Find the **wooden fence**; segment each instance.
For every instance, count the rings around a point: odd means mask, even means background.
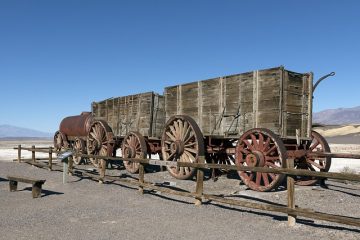
[[[288,226],[295,226],[297,216],[321,220],[360,227],[360,218],[356,218],[324,213],[298,207],[295,206],[294,176],[305,176],[330,179],[334,179],[352,181],[360,181],[360,174],[324,172],[315,172],[307,170],[302,170],[294,169],[294,159],[287,159],[287,168],[273,168],[253,167],[205,163],[205,157],[199,157],[198,163],[176,162],[168,162],[159,160],[147,159],[138,159],[115,157],[109,157],[81,154],[74,154],[77,156],[100,159],[99,175],[85,171],[75,171],[102,182],[106,180],[118,181],[128,184],[137,186],[140,193],[144,194],[144,189],[160,191],[164,193],[194,198],[194,205],[201,205],[204,200],[209,200],[214,202],[273,212],[277,212],[287,214],[288,218]],[[204,169],[218,169],[244,171],[261,172],[281,174],[287,174],[287,205],[255,203],[249,201],[229,199],[210,194],[204,193],[203,183],[204,177]],[[164,187],[156,186],[152,183],[144,181],[144,165],[151,165],[162,166],[171,165],[181,167],[192,167],[197,169],[195,192],[180,191]],[[51,147],[47,148],[37,148],[33,145],[30,149],[19,146],[13,149],[18,149],[18,157],[16,161],[21,162],[23,161],[39,167],[47,168],[53,171],[53,153],[61,153],[58,151],[54,151]],[[132,180],[116,177],[106,175],[106,167],[108,162],[113,160],[123,160],[140,163],[139,174],[138,180]],[[48,164],[40,163],[36,162],[35,152],[49,153]],[[21,159],[21,150],[32,151],[32,159]],[[73,173],[74,170],[71,157],[69,160],[69,173]],[[360,158],[360,155],[354,155],[354,158]],[[44,158],[39,160],[45,160]]]

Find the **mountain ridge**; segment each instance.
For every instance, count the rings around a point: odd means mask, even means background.
[[[313,123],[328,125],[337,125],[356,124],[360,124],[360,106],[356,106],[356,107],[349,108],[345,108],[327,109],[313,114]]]
[[[7,124],[0,124],[0,138],[48,138],[52,137],[52,134],[50,133],[40,131],[28,128],[20,127],[15,126]]]

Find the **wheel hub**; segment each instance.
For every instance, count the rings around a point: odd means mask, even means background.
[[[247,155],[245,160],[248,166],[251,167],[261,167],[265,166],[265,159],[264,154],[258,151],[255,151]]]
[[[127,158],[134,158],[136,157],[136,153],[135,148],[130,146],[131,147],[126,148],[124,152],[124,156]]]
[[[183,154],[184,150],[184,145],[182,141],[177,140],[177,141],[171,143],[170,145],[170,149],[171,153],[174,153],[179,156],[179,155]]]

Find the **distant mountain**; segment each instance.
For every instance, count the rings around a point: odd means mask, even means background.
[[[313,123],[318,123],[328,125],[334,125],[355,124],[360,124],[360,106],[352,108],[346,108],[330,109],[319,112],[313,114]]]
[[[0,138],[48,138],[52,137],[52,134],[31,129],[13,126],[11,125],[0,125]]]

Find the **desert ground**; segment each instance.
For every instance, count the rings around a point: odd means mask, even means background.
[[[134,187],[111,181],[101,184],[87,177],[69,176],[68,183],[62,184],[62,171],[50,171],[31,166],[25,163],[12,162],[17,158],[17,151],[12,148],[20,144],[29,147],[33,145],[44,147],[52,146],[52,142],[48,140],[17,140],[13,141],[0,141],[0,202],[0,239],[151,239],[289,239],[360,239],[360,228],[299,217],[295,227],[287,227],[287,217],[283,214],[231,206],[208,201],[197,207],[193,204],[194,199],[175,196],[156,191],[146,191],[143,196]],[[327,184],[329,189],[324,189],[318,186],[296,186],[295,191],[296,203],[299,207],[312,209],[323,212],[360,218],[360,187],[359,183],[350,183],[328,180]],[[204,185],[204,193],[219,194],[229,198],[246,200],[262,203],[286,204],[286,191],[281,190],[265,193],[255,192],[242,185],[238,177],[231,174],[221,176],[215,183],[211,179],[208,171]],[[29,184],[19,183],[18,192],[10,192],[6,175],[19,175],[46,179],[41,198],[31,199],[31,188]],[[179,188],[191,191],[195,191],[195,182],[175,180],[165,171],[154,171],[149,168],[144,180],[151,182],[171,182]],[[331,171],[339,172],[345,170],[360,173],[360,160],[333,159]],[[360,153],[360,146],[356,141],[350,144],[330,142],[331,151]],[[136,179],[138,175],[128,175],[121,165],[113,170],[107,170],[107,174],[115,176],[128,176]],[[80,165],[79,168],[92,168],[88,165]],[[25,159],[31,157],[29,155],[22,154]]]
[[[86,177],[74,176],[69,176],[66,184],[62,184],[62,171],[50,171],[31,166],[27,164],[0,160],[0,239],[26,239],[30,240],[53,239],[85,239],[89,240],[108,239],[276,239],[280,240],[291,239],[359,239],[360,233],[359,228],[317,220],[313,220],[299,217],[294,227],[288,227],[286,215],[278,213],[243,208],[208,201],[200,206],[193,205],[194,199],[175,196],[156,191],[146,191],[143,196],[134,187],[111,181],[101,184]],[[360,185],[331,181],[327,181],[329,189],[323,189],[317,186],[313,187],[304,187],[296,186],[295,190],[296,204],[301,207],[314,209],[318,211],[354,217],[360,217],[360,203],[358,199],[360,195]],[[214,182],[209,178],[208,172],[204,184],[204,193],[221,194],[228,198],[237,199],[261,203],[269,203],[286,204],[286,191],[282,190],[266,193],[255,192],[240,184],[238,178],[224,175]],[[10,192],[8,182],[4,179],[8,174],[34,177],[46,180],[41,198],[31,199],[31,189],[29,184],[19,183],[18,192]],[[145,181],[156,182],[171,181],[176,187],[191,191],[195,191],[195,181],[174,180],[165,170],[164,172],[149,172],[145,174]],[[125,169],[107,170],[108,175],[118,176],[126,174]],[[131,178],[136,179],[137,175],[132,175]],[[81,169],[88,166],[81,165]]]

